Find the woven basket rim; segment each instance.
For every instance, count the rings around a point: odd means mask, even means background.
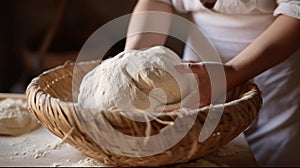
[[[69,66],[83,65],[88,64],[95,63],[99,63],[102,61],[100,60],[92,60],[90,61],[74,62],[70,61],[66,61],[65,64],[52,68],[43,72],[32,80],[32,82],[27,86],[27,90],[32,87],[36,89],[33,90],[39,90],[35,93],[45,94],[44,95],[53,101],[57,101],[58,103],[62,103],[65,105],[74,107],[76,109],[80,107],[81,108],[79,104],[77,102],[73,102],[62,100],[58,98],[53,97],[48,93],[41,89],[39,89],[39,86],[35,86],[37,81],[43,76],[61,69],[63,69]],[[243,100],[243,101],[247,101],[252,96],[258,93],[260,94],[261,93],[257,86],[252,82],[248,81],[243,84],[239,87],[245,86],[249,88],[247,96],[243,96],[239,99],[237,99],[231,100],[222,104],[210,104],[206,106],[199,108],[193,109],[185,108],[183,109],[187,109],[190,113],[197,113],[200,111],[206,111],[212,108],[217,108],[229,106]],[[138,112],[134,114],[139,115],[152,115],[157,116],[157,115],[161,116],[166,115],[176,115],[178,114],[178,110],[176,111],[157,113],[150,113]],[[126,113],[126,111],[118,110],[114,110],[104,109],[100,111],[102,111],[118,113]],[[250,92],[251,90],[255,90],[255,92]]]

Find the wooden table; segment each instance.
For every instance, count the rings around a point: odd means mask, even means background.
[[[89,163],[82,163],[82,161],[87,159],[88,157],[84,155],[69,145],[64,143],[65,144],[60,144],[61,140],[49,131],[43,127],[33,131],[33,132],[21,135],[16,137],[0,136],[0,166],[48,166],[94,166]],[[223,166],[249,167],[250,166],[252,167],[257,166],[256,162],[251,152],[243,134],[241,134],[226,146],[226,148],[233,149],[233,153],[228,156],[208,156],[204,159],[212,163]],[[184,164],[180,166],[187,166],[191,165],[195,166],[199,166],[203,165],[198,163],[192,162],[194,163]],[[97,162],[97,166],[106,166],[98,162]]]

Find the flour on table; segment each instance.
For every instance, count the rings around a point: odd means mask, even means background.
[[[84,76],[79,90],[78,103],[85,107],[99,109],[121,109],[125,111],[145,112],[153,112],[157,107],[169,104],[184,103],[182,100],[197,90],[197,82],[193,74],[182,74],[175,70],[175,65],[182,63],[180,58],[174,51],[162,46],[158,46],[143,50],[131,50],[122,52],[114,57],[105,60],[91,71]]]
[[[21,137],[23,138],[19,138],[12,141],[11,145],[12,147],[15,151],[10,159],[27,158],[29,158],[28,157],[37,159],[45,157],[49,152],[60,149],[64,143],[60,140],[55,141],[48,143],[50,142],[47,142],[37,145],[34,143],[33,144],[33,140],[27,137]]]
[[[70,167],[108,167],[108,165],[105,165],[99,161],[89,157],[87,157],[85,158],[80,160],[76,162],[73,162],[73,163],[69,160],[64,161],[66,162],[55,162],[50,165],[50,167],[67,167],[65,166]]]
[[[75,167],[101,167],[105,166],[104,164],[99,161],[92,158],[87,157],[87,158],[81,160],[76,163],[75,163],[70,166]]]
[[[27,108],[27,104],[26,100],[20,99],[7,98],[0,101],[0,135],[5,135],[16,136],[25,133],[29,132],[35,129],[40,125],[33,115],[29,112]]]

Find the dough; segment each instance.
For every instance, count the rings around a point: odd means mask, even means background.
[[[85,75],[79,89],[78,103],[84,107],[100,109],[121,109],[125,111],[154,112],[157,107],[162,105],[180,103],[182,99],[191,94],[194,90],[198,90],[196,80],[193,74],[180,74],[173,66],[182,62],[178,55],[174,52],[167,48],[162,46],[156,46],[143,50],[131,50],[122,52],[114,57],[105,60],[91,71]]]
[[[39,123],[32,114],[28,111],[27,107],[27,103],[26,100],[20,99],[7,98],[5,99],[0,100],[0,135],[5,135],[16,136],[33,130],[39,126]]]

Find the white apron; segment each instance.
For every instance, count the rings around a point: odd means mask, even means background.
[[[245,133],[252,150],[260,166],[300,166],[300,159],[299,155],[300,149],[300,67],[300,50],[286,60],[275,67],[261,74],[253,79],[262,91],[264,104],[257,120]],[[207,9],[201,4],[199,0],[172,0],[172,3],[177,10],[182,11],[192,11],[194,22],[198,25],[215,47],[224,62],[228,61],[236,55],[254,40],[267,27],[272,23],[275,18],[273,12],[277,5],[275,0],[250,0],[246,1],[238,0],[218,0],[214,7],[214,11]],[[187,46],[184,53],[184,58],[190,60],[199,60]]]

